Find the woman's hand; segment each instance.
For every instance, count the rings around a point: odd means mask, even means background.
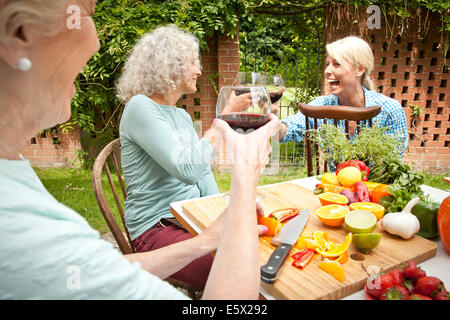
[[[280,128],[281,122],[273,113],[269,115],[270,120],[266,125],[250,133],[244,134],[238,133],[230,128],[226,122],[219,119],[215,119],[215,128],[219,129],[224,134],[228,157],[231,159],[232,171],[232,179],[237,177],[236,175],[242,174],[247,177],[246,181],[253,181],[255,187],[260,174],[261,174],[269,160],[269,154],[271,153],[270,138],[278,132]]]
[[[237,95],[236,96],[235,91],[232,91],[229,101],[229,102],[225,107],[222,112],[222,114],[237,112],[245,111],[246,110],[253,104],[252,95],[251,93],[244,93]]]

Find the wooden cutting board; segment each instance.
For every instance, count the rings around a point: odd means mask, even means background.
[[[349,255],[358,253],[365,260],[359,261],[350,258],[343,265],[345,272],[345,280],[341,283],[329,274],[321,270],[318,266],[321,260],[320,255],[316,255],[310,263],[302,270],[296,268],[292,266],[293,259],[289,257],[280,271],[278,279],[271,285],[260,282],[268,292],[277,299],[339,299],[363,289],[367,276],[361,265],[370,270],[375,267],[388,271],[399,267],[401,263],[410,260],[419,263],[434,256],[437,250],[437,244],[431,241],[416,235],[406,241],[383,232],[378,225],[375,231],[383,234],[380,244],[368,254],[362,254],[351,244],[349,250]],[[283,183],[259,188],[258,192],[266,197],[261,203],[267,216],[276,209],[292,207],[302,209],[307,208],[311,209],[309,220],[302,234],[306,235],[317,230],[328,232],[329,238],[339,243],[343,242],[347,233],[343,226],[339,227],[329,227],[321,223],[314,211],[321,206],[317,196],[311,191],[292,183]],[[183,213],[203,231],[218,216],[227,205],[227,201],[220,194],[219,196],[199,199],[187,202],[182,205]],[[269,237],[260,237],[260,265],[266,264],[275,247],[271,245]],[[188,228],[193,232],[192,228]]]

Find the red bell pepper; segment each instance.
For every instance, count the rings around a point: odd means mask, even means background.
[[[281,222],[283,222],[289,219],[294,217],[299,214],[299,209],[295,208],[285,208],[283,209],[279,209],[272,212],[269,216],[269,217],[274,218]]]
[[[292,265],[298,268],[302,269],[312,260],[315,251],[311,249],[307,249],[307,251],[292,263]]]
[[[298,251],[291,256],[294,260],[297,260],[307,253],[310,249],[306,248],[303,249],[299,251]]]
[[[336,176],[339,172],[339,171],[346,167],[353,166],[359,169],[362,175],[362,180],[364,181],[368,181],[369,173],[370,173],[370,169],[363,161],[357,160],[346,160],[348,161],[341,162],[338,166],[336,172]]]
[[[370,197],[369,193],[368,188],[363,182],[360,181],[355,184],[356,195],[360,203],[361,202],[370,202]]]

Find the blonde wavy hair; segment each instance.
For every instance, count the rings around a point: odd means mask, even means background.
[[[164,94],[174,90],[180,86],[186,74],[188,60],[194,58],[198,68],[201,68],[199,54],[199,42],[197,38],[188,32],[181,30],[176,25],[167,25],[156,28],[153,32],[143,35],[133,48],[123,67],[123,73],[116,84],[117,92],[117,97],[125,104],[135,95],[140,94],[151,96],[156,93]]]
[[[0,0],[0,41],[7,45],[12,36],[17,32],[19,28],[25,24],[32,24],[36,26],[42,34],[51,36],[59,32],[64,25],[64,22],[67,17],[65,11],[68,0]],[[89,12],[95,11],[96,0],[77,0],[80,8]]]
[[[352,64],[356,69],[360,66],[364,66],[366,70],[361,80],[363,86],[371,90],[375,90],[375,85],[371,79],[370,75],[374,67],[374,57],[372,49],[367,42],[360,38],[355,36],[350,36],[343,38],[326,45],[327,54],[339,62],[345,59]]]

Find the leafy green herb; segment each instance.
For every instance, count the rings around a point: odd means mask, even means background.
[[[375,125],[371,127],[363,127],[359,130],[358,135],[350,140],[347,138],[345,132],[340,128],[332,124],[328,123],[319,128],[310,130],[311,134],[312,140],[318,144],[323,154],[324,159],[328,162],[337,164],[347,160],[359,160],[363,161],[371,167],[381,165],[386,158],[395,158],[400,159],[400,150],[401,144],[398,139],[394,136],[386,133],[388,128]]]
[[[390,158],[386,158],[382,163],[376,166],[372,170],[369,175],[369,180],[371,181],[394,185],[395,186],[404,189],[408,192],[412,194],[422,194],[420,187],[420,185],[424,183],[424,176],[421,174],[413,171],[409,165],[403,164],[400,159]]]
[[[423,201],[427,202],[431,201],[424,194],[420,186],[420,185],[424,183],[424,176],[421,174],[413,171],[410,166],[402,163],[400,159],[387,158],[379,165],[373,168],[369,176],[370,181],[379,182],[391,185],[389,192],[392,196],[388,197],[384,197],[380,200],[380,204],[384,206],[387,212],[398,212],[403,210],[403,209],[410,200],[415,197],[420,197]]]

